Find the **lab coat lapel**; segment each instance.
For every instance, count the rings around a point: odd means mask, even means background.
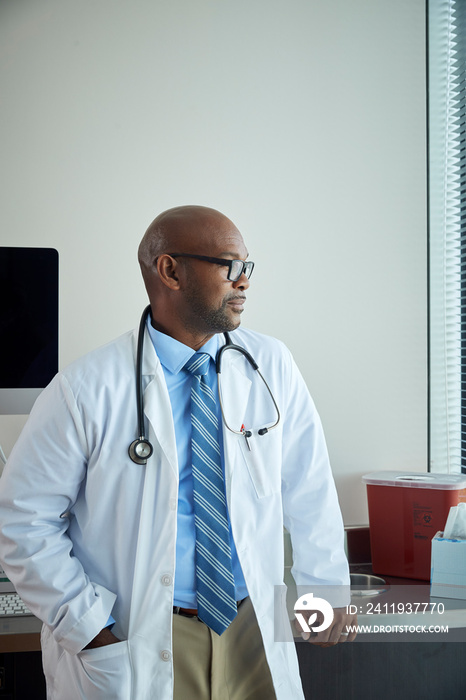
[[[219,391],[221,391],[222,404],[226,422],[233,430],[240,430],[243,424],[251,387],[251,380],[246,376],[245,367],[247,362],[245,358],[237,351],[230,350],[225,352],[222,357],[222,362],[221,373],[219,377]]]
[[[225,417],[223,423],[224,460],[225,468],[225,485],[228,508],[232,509],[232,492],[233,474],[237,464],[241,458],[240,442],[243,438],[233,433],[226,427],[225,422],[234,430],[240,430],[243,424],[252,384],[251,380],[247,377],[245,367],[247,360],[238,352],[230,350],[223,353],[219,385],[219,391],[221,391],[223,409]]]
[[[143,360],[142,364],[144,407],[144,412],[152,428],[154,436],[164,453],[174,472],[178,473],[178,465],[174,427],[170,400],[162,367],[151,340],[149,333],[146,328],[145,332]]]

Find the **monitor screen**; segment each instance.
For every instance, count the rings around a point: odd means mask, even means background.
[[[0,247],[0,415],[28,414],[40,391],[50,382],[58,370],[58,251],[50,248]]]

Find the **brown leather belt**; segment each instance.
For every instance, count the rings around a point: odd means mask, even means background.
[[[173,606],[173,613],[176,614],[188,617],[197,617],[198,613],[198,609],[190,609],[177,606]],[[241,604],[245,599],[241,599],[243,600],[237,601],[237,607],[239,608]]]
[[[190,609],[184,608],[177,606],[173,606],[173,613],[176,614],[188,617],[196,617],[198,612],[197,609]]]

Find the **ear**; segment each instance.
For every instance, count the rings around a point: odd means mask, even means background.
[[[180,289],[180,281],[179,277],[180,267],[176,259],[173,258],[167,254],[163,254],[158,257],[157,264],[157,269],[160,280],[170,289],[174,291]]]

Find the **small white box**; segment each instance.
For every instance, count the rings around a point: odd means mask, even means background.
[[[466,540],[448,539],[443,539],[443,532],[438,531],[432,540],[431,577],[431,597],[442,597],[460,599],[466,599]]]

